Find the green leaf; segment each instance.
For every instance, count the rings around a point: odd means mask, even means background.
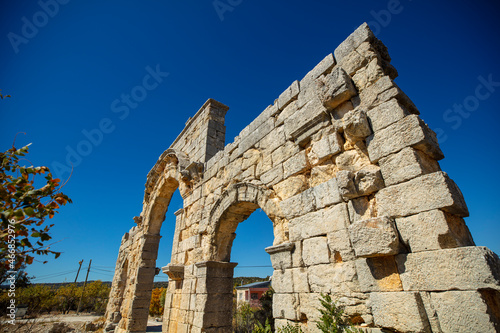
[[[24,208],[24,213],[29,216],[34,216],[35,214],[35,212],[33,208],[31,207],[26,207],[28,208]]]

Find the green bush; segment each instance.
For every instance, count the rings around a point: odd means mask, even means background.
[[[316,322],[316,326],[323,332],[328,333],[359,333],[360,331],[352,326],[352,325],[344,314],[344,307],[337,305],[335,301],[333,301],[330,295],[326,294],[321,294],[320,301],[323,309],[319,309],[321,315],[320,320]]]

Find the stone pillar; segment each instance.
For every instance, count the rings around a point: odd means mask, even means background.
[[[238,263],[210,261],[196,263],[196,269],[197,287],[196,291],[197,295],[197,310],[200,309],[195,314],[193,331],[214,332],[232,332],[232,310],[233,288],[233,276],[234,268]]]

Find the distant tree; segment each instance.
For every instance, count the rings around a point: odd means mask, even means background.
[[[11,148],[4,152],[0,152],[0,213],[1,220],[0,229],[0,266],[4,274],[0,278],[0,283],[10,276],[5,276],[9,270],[16,271],[26,265],[32,264],[35,255],[41,255],[54,254],[56,259],[61,253],[52,251],[47,243],[51,238],[49,232],[53,224],[48,225],[44,224],[47,218],[51,218],[57,213],[60,206],[73,202],[68,197],[60,191],[62,187],[60,179],[54,179],[49,169],[44,166],[36,167],[24,157],[28,152],[28,145],[17,150],[13,144]],[[21,166],[22,161],[28,162],[29,166]],[[40,179],[43,173],[45,180]]]

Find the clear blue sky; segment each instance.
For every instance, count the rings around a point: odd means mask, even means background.
[[[459,1],[275,1],[223,0],[218,3],[234,4],[219,14],[211,1],[59,1],[65,4],[46,6],[47,15],[38,1],[4,1],[0,15],[0,89],[13,97],[0,102],[0,142],[2,151],[9,148],[16,133],[27,132],[16,140],[18,146],[31,143],[30,160],[35,164],[63,169],[69,149],[85,153],[81,160],[71,157],[76,166],[72,177],[64,190],[73,200],[73,204],[62,208],[53,221],[54,250],[63,251],[63,256],[46,264],[34,263],[27,271],[41,282],[73,281],[79,260],[85,259],[84,268],[91,258],[96,269],[91,271],[89,279],[111,280],[121,236],[134,225],[132,217],[141,213],[146,176],[160,154],[171,144],[186,122],[208,98],[213,98],[231,107],[226,116],[227,144],[293,81],[301,78],[363,22],[369,22],[376,34],[387,46],[400,75],[396,82],[416,104],[424,120],[438,133],[445,158],[440,165],[460,187],[468,204],[471,216],[466,220],[477,244],[500,252],[500,212],[498,198],[499,179],[496,175],[499,163],[498,133],[500,96],[498,1],[463,2]],[[269,257],[262,249],[272,244],[272,228],[264,213],[256,212],[238,227],[232,258],[242,266],[269,265]],[[175,211],[183,205],[177,194],[164,221],[158,267],[169,263]],[[236,268],[235,275],[271,275],[272,269]],[[94,144],[87,146],[82,142],[99,127],[103,137],[94,136]],[[142,81],[150,71],[158,71],[157,81]],[[137,103],[121,100],[132,93],[141,101]],[[485,88],[483,80],[494,81]],[[255,229],[263,237],[254,237]],[[455,104],[464,106],[461,111]]]

